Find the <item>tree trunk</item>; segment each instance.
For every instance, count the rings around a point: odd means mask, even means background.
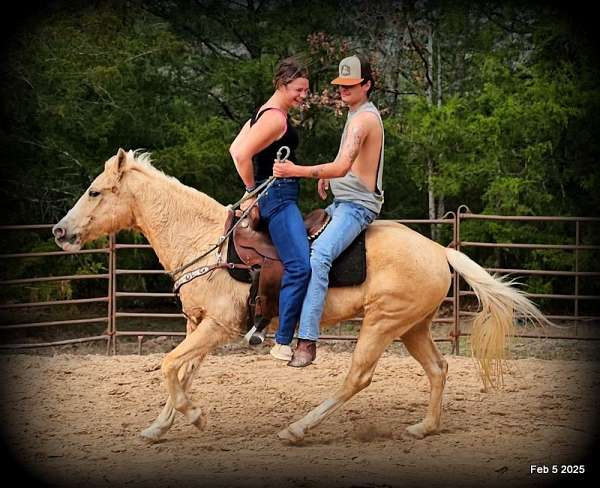
[[[441,75],[441,63],[440,44],[439,39],[436,44],[437,54],[436,79],[437,91],[436,89],[437,107],[441,109],[442,103],[442,98]],[[441,218],[445,213],[445,204],[444,195],[440,194],[438,197],[437,208],[437,218]],[[436,225],[436,231],[438,240],[440,237],[441,229],[441,225]]]
[[[433,162],[429,157],[428,162],[428,195],[429,219],[436,219],[435,204],[435,197],[433,191],[433,180],[432,182],[433,174]],[[432,226],[432,239],[434,236],[434,232],[435,226]]]
[[[445,195],[441,194],[438,196],[437,203],[437,218],[441,218],[444,216],[445,212],[445,203],[444,196]],[[436,231],[437,233],[436,235],[438,242],[441,237],[442,224],[438,224],[434,227],[436,227]]]
[[[436,46],[437,50],[437,72],[436,76],[437,90],[437,105],[440,109],[442,105],[442,98],[441,75],[441,63],[440,44],[439,39]]]
[[[427,37],[427,98],[429,106],[433,106],[433,53],[433,32],[431,27],[429,27]],[[427,163],[428,187],[428,197],[429,219],[436,219],[436,212],[435,197],[433,189],[434,162],[429,156]],[[438,232],[437,225],[431,225],[431,238],[436,241],[438,237]]]

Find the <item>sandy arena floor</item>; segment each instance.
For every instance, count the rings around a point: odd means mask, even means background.
[[[207,358],[194,382],[192,393],[209,411],[209,427],[202,433],[186,423],[180,414],[164,440],[151,446],[137,436],[159,413],[165,398],[159,367],[163,354],[114,356],[94,355],[1,355],[3,440],[23,470],[54,486],[169,487],[206,486],[325,487],[442,486],[546,486],[554,482],[579,484],[595,469],[587,457],[599,439],[596,421],[600,366],[599,362],[526,359],[512,360],[503,391],[484,393],[471,358],[448,356],[449,374],[444,400],[443,424],[440,433],[419,441],[404,434],[405,428],[423,418],[428,401],[429,384],[423,370],[412,358],[386,352],[378,366],[373,383],[311,433],[300,446],[284,445],[275,433],[316,406],[341,383],[349,366],[350,352],[335,352],[322,346],[317,365],[302,369],[290,368],[263,353],[214,355]],[[586,474],[530,474],[530,465],[585,465]]]

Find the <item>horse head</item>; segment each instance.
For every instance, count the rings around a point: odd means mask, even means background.
[[[120,229],[131,226],[133,219],[131,208],[130,196],[124,191],[123,178],[130,163],[129,156],[134,157],[132,152],[127,153],[120,148],[117,154],[106,161],[104,170],[92,183],[71,209],[52,229],[56,244],[66,251],[77,251],[87,242]]]

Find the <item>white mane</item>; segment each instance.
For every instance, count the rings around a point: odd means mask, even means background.
[[[161,170],[152,165],[152,161],[151,152],[143,152],[143,149],[129,150],[126,157],[135,165],[137,170],[141,170],[145,172],[153,174],[158,175],[171,181],[172,182],[176,182],[181,185],[185,186],[174,177],[167,175]]]
[[[143,149],[138,149],[134,150],[130,150],[127,156],[132,158],[139,164],[143,165],[147,167],[149,166],[155,169],[152,165],[152,160],[150,152],[143,152]]]
[[[208,195],[196,189],[181,183],[177,178],[167,175],[161,170],[152,165],[151,152],[146,152],[141,149],[137,149],[128,151],[127,156],[129,163],[129,168],[147,175],[148,177],[158,178],[168,186],[168,192],[172,194],[176,192],[184,196],[185,200],[189,200],[189,204],[185,206],[188,211],[195,209],[198,211],[205,210],[209,218],[218,220],[222,217],[221,213],[225,211],[224,207],[217,201]]]

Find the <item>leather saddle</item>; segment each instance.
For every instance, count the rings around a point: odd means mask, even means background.
[[[272,242],[265,224],[261,221],[258,208],[254,207],[246,217],[238,224],[229,238],[227,256],[228,263],[242,263],[251,267],[250,271],[242,269],[229,269],[229,273],[236,279],[251,284],[249,299],[248,329],[255,325],[259,331],[266,326],[272,318],[278,316],[279,295],[283,270],[283,265]],[[330,287],[356,285],[362,283],[366,277],[365,232],[364,232],[334,261],[330,275]],[[315,240],[322,232],[330,221],[330,216],[322,209],[317,209],[304,216],[304,222],[309,241]],[[237,218],[231,211],[226,226],[228,230]]]

